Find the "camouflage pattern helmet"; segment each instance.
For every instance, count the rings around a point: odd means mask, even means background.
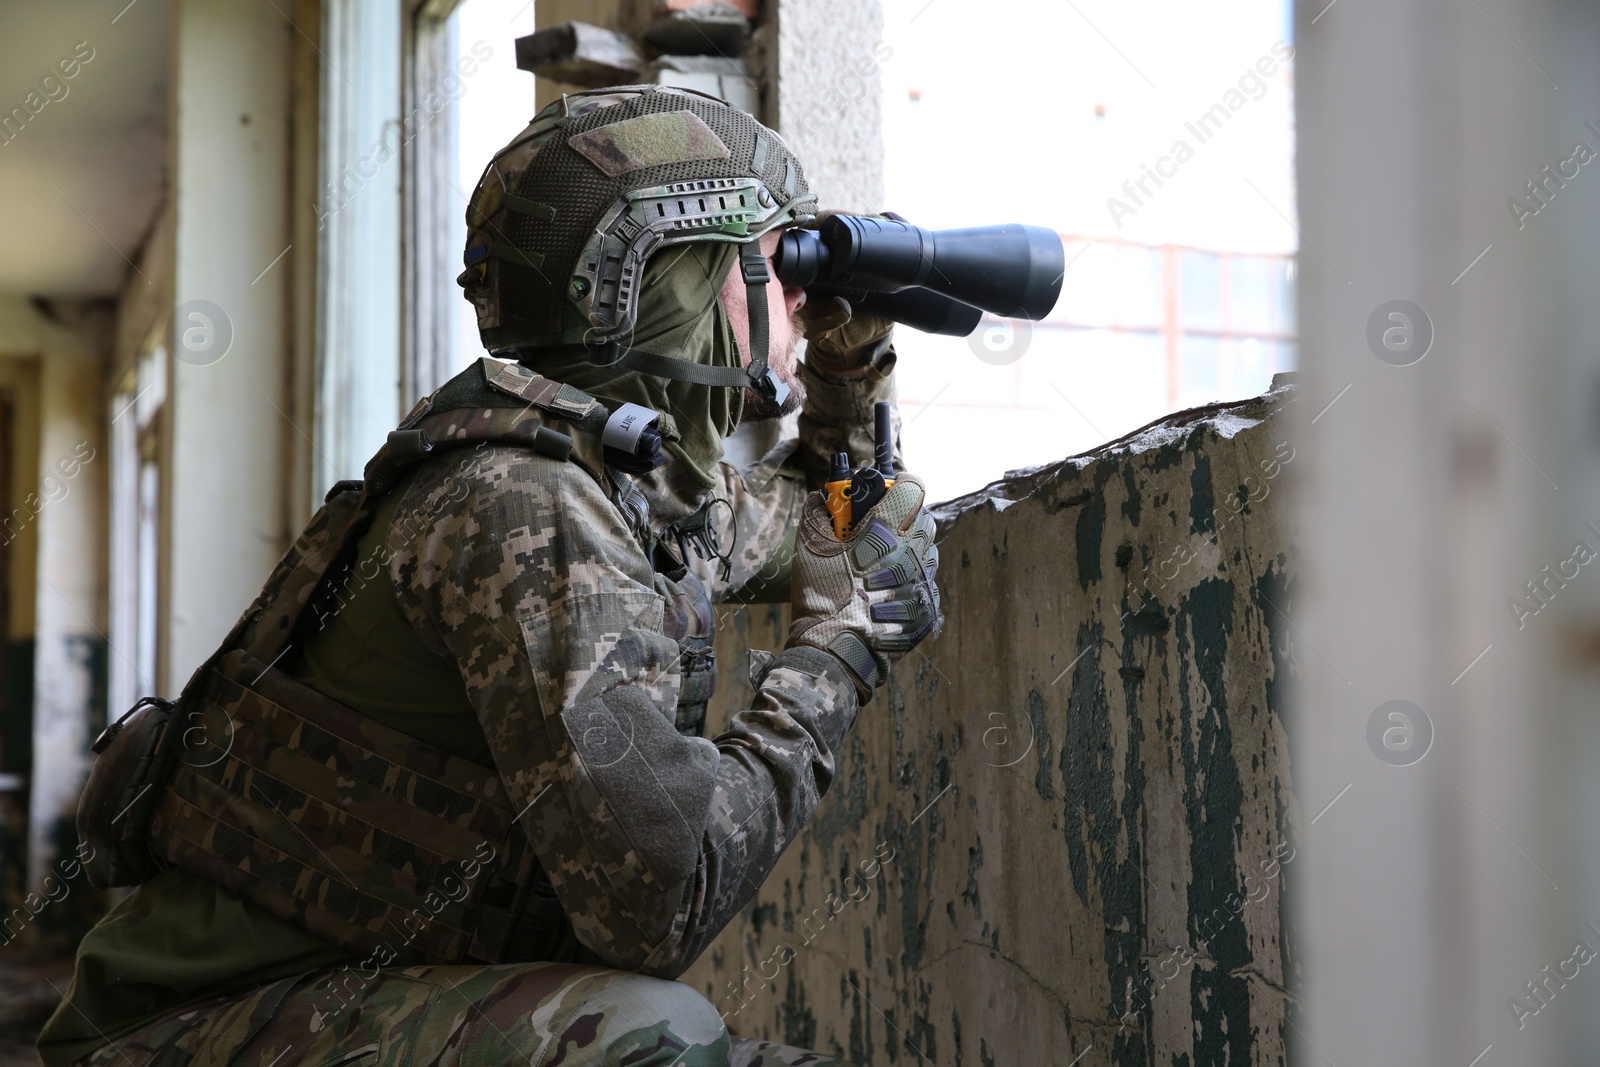
[[[817,209],[800,164],[780,136],[743,111],[705,93],[641,84],[569,95],[545,108],[485,169],[467,211],[466,271],[458,279],[476,310],[480,333],[489,352],[580,344],[596,346],[626,341],[636,324],[638,287],[648,258],[663,249],[695,240],[748,244],[772,229],[810,220]]]

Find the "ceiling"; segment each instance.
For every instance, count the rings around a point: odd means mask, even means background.
[[[11,118],[9,126],[0,126],[0,295],[103,296],[118,292],[160,203],[165,173],[170,6],[168,0],[96,0],[92,2],[0,3],[0,120]],[[78,63],[74,77],[64,78],[59,62]],[[17,122],[13,108],[28,116],[25,124]]]

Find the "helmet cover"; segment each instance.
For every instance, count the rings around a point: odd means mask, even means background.
[[[568,96],[544,109],[487,167],[467,211],[466,270],[458,280],[476,308],[481,337],[491,352],[582,343],[600,345],[627,338],[634,328],[645,262],[662,249],[698,240],[746,244],[772,229],[811,220],[817,207],[800,164],[780,136],[737,108],[706,94],[660,86],[624,86]]]

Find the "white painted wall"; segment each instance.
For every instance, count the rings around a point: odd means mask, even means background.
[[[34,767],[31,789],[29,885],[39,885],[56,858],[51,839],[62,819],[71,825],[88,765],[89,731],[96,711],[97,682],[103,677],[105,606],[105,529],[106,455],[100,402],[104,356],[100,346],[107,331],[101,328],[69,347],[47,349],[40,362],[40,413],[39,492],[47,504],[40,510],[34,694]]]
[[[175,691],[220,641],[253,597],[285,546],[284,456],[288,440],[312,429],[285,401],[290,330],[289,121],[293,25],[271,4],[241,6],[221,0],[177,0],[175,14],[172,197],[175,225],[174,324],[167,443],[167,611],[161,688]],[[213,319],[213,345],[225,326],[233,334],[226,354],[210,364],[203,320],[189,317],[192,311]],[[214,310],[188,304],[207,301]]]
[[[778,0],[767,9],[776,11],[775,107],[769,101],[768,116],[801,160],[809,183],[823,208],[874,212],[883,207],[884,179],[882,68],[893,52],[884,48],[884,13],[880,0]]]

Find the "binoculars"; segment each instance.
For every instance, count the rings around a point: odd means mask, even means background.
[[[1049,313],[1059,297],[1065,268],[1063,245],[1055,231],[1042,227],[1012,224],[933,232],[897,219],[871,216],[831,215],[815,229],[790,229],[783,234],[772,264],[781,283],[803,287],[810,297],[841,296],[856,310],[879,315],[925,332],[957,336],[970,335],[986,311],[1001,317],[1039,320]]]

